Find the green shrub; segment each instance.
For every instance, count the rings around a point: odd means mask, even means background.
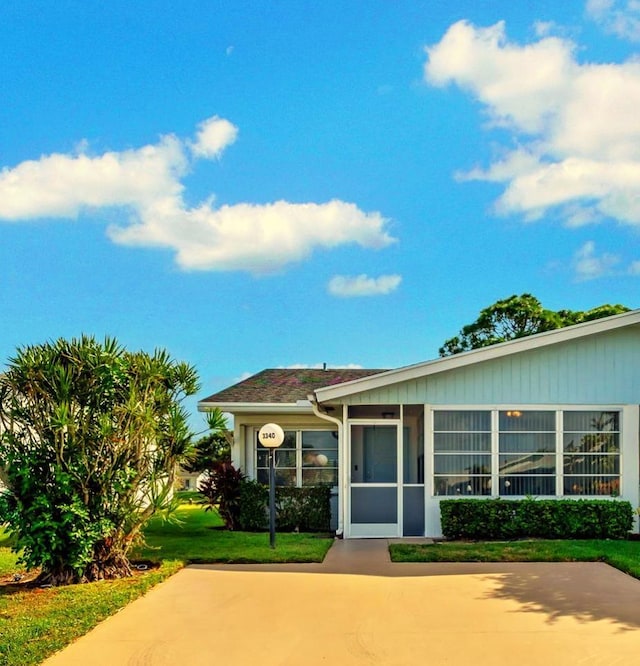
[[[529,537],[557,539],[561,538],[590,539],[625,539],[633,525],[633,511],[630,502],[615,500],[545,500],[465,499],[461,500],[444,500],[440,502],[441,523],[443,535],[448,538],[462,538],[487,540],[496,539],[500,540]]]
[[[240,485],[239,506],[239,515],[238,519],[239,529],[245,531],[260,531],[268,529],[268,488],[254,480],[248,479],[244,479]]]
[[[327,532],[330,528],[330,497],[331,491],[329,487],[324,486],[299,488],[281,487],[276,489],[276,505],[277,527],[284,531],[317,532]]]
[[[278,530],[286,532],[298,531],[303,532],[328,532],[330,528],[330,499],[331,491],[329,487],[276,487],[276,526]],[[268,488],[256,481],[245,479],[240,486],[238,526],[240,530],[253,531],[267,530],[269,526],[268,503]]]

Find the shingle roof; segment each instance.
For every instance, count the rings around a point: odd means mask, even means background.
[[[306,400],[309,393],[319,388],[338,384],[384,372],[384,370],[374,369],[266,369],[253,376],[204,399],[200,403],[295,403],[299,400]]]

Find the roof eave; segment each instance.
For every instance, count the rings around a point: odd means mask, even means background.
[[[202,401],[198,402],[197,408],[199,412],[206,412],[218,407],[223,412],[234,414],[249,414],[264,413],[277,414],[286,413],[313,414],[313,410],[309,401],[305,400],[300,400],[294,403],[254,403],[232,402],[212,402]]]

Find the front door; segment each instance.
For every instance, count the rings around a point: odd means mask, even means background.
[[[399,472],[401,468],[399,457],[399,440],[400,428],[397,422],[382,421],[374,423],[350,423],[350,476],[349,499],[349,537],[400,537],[401,499],[399,492]]]

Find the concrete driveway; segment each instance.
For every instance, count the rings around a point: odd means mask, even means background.
[[[530,564],[391,564],[385,540],[336,541],[322,565],[239,565],[187,567],[44,663],[48,666],[155,666],[200,665],[311,666],[318,664],[353,665],[456,665],[483,666],[628,665],[640,661],[640,582],[602,563]]]

